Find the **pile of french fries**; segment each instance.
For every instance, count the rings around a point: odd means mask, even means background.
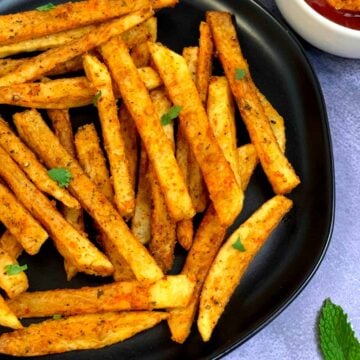
[[[284,196],[299,184],[300,180],[285,155],[285,127],[283,119],[255,85],[240,47],[230,13],[209,11],[199,26],[199,45],[184,48],[181,56],[157,41],[157,23],[155,12],[162,8],[176,5],[177,0],[89,0],[55,6],[50,3],[28,12],[0,16],[0,103],[28,108],[13,115],[12,119],[0,119],[0,221],[7,228],[0,239],[0,286],[7,298],[0,297],[0,325],[16,330],[0,334],[0,353],[18,356],[33,356],[85,349],[96,349],[122,341],[167,319],[173,340],[181,344],[187,339],[197,311],[198,329],[204,341],[208,341],[223,311],[249,265],[273,230],[292,207],[292,201]],[[29,292],[25,265],[18,264],[22,251],[35,256],[49,236],[64,259],[64,270],[69,281],[79,272],[99,276],[113,276],[113,283],[95,287]],[[225,232],[240,213],[251,175],[259,162],[276,194],[251,215],[225,242]],[[101,131],[91,122],[77,129],[73,126],[70,108],[92,105],[98,114]],[[239,146],[236,134],[235,105],[237,105],[252,142]],[[173,267],[176,242],[188,252],[183,269],[179,275],[166,275]],[[212,63],[216,52],[223,67],[224,76],[212,76]],[[84,225],[84,212],[91,217],[97,233],[89,238]],[[19,318],[48,318],[24,328]],[[200,227],[194,228],[193,217],[203,212]],[[14,59],[8,57],[29,52],[33,55]]]

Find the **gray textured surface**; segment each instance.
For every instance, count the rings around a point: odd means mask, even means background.
[[[342,305],[348,314],[352,322],[356,333],[360,337],[360,179],[360,60],[350,60],[337,57],[324,53],[306,44],[306,51],[318,77],[325,97],[330,125],[332,138],[335,162],[336,190],[336,201],[335,224],[331,243],[324,260],[311,282],[294,302],[279,316],[263,330],[240,347],[224,358],[228,360],[240,359],[247,360],[306,360],[321,359],[317,346],[317,333],[315,325],[318,312],[324,299],[329,297],[336,303]],[[273,0],[259,0],[276,18],[281,19]]]

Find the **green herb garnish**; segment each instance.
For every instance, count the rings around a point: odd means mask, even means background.
[[[181,106],[176,105],[172,107],[171,107],[169,111],[161,117],[161,125],[165,126],[171,123],[173,119],[177,118],[182,108]]]
[[[236,241],[232,245],[233,248],[241,252],[245,252],[246,250],[240,239],[240,237],[238,237]]]
[[[28,267],[26,264],[22,266],[17,264],[10,264],[5,266],[5,270],[6,274],[10,276],[12,275],[16,275],[28,269]]]
[[[53,316],[53,320],[58,320],[62,318],[62,315],[58,314],[54,314]]]
[[[235,71],[235,78],[236,80],[240,80],[246,76],[246,71],[247,70],[243,69],[236,68]]]
[[[68,169],[62,168],[55,168],[48,170],[48,174],[51,179],[57,182],[60,187],[68,187],[69,184],[72,177],[70,172]]]
[[[98,102],[102,94],[101,90],[99,90],[95,95],[93,99],[93,103],[94,107],[97,107]]]
[[[36,10],[41,11],[48,11],[54,9],[56,6],[54,4],[50,3],[43,5],[36,8]]]

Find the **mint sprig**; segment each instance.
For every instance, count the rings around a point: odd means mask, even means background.
[[[64,187],[68,187],[72,178],[72,176],[69,170],[64,168],[54,168],[47,171],[50,178],[58,183],[59,187],[63,188]]]

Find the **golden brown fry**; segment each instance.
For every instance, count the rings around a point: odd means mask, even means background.
[[[150,283],[134,281],[120,282],[94,287],[85,287],[77,289],[62,289],[32,292],[28,292],[6,302],[10,308],[19,318],[40,317],[52,316],[56,314],[65,316],[81,314],[95,313],[111,311],[144,310],[171,308],[187,305],[191,297],[194,287],[194,281],[189,279],[186,275],[177,275],[173,276],[168,276],[154,283]]]
[[[14,265],[19,265],[16,259],[12,257],[1,248],[0,249],[0,288],[2,288],[11,299],[26,291],[28,287],[28,282],[26,274],[22,272],[12,275],[8,275],[7,270],[7,266]]]
[[[17,329],[21,329],[22,325],[17,318],[8,307],[2,296],[0,294],[0,326],[8,327],[10,328]]]
[[[150,183],[148,175],[148,169],[149,167],[147,155],[143,143],[141,143],[140,157],[139,168],[139,176],[138,185],[136,199],[135,212],[133,218],[132,217],[131,229],[134,235],[142,244],[146,244],[150,241],[151,235],[151,192]]]
[[[166,7],[173,7],[180,1],[178,0],[150,0],[151,2],[151,4],[154,9],[158,9]]]
[[[134,190],[130,173],[128,160],[126,154],[125,144],[121,130],[121,125],[119,120],[116,102],[113,92],[111,77],[105,65],[92,55],[84,55],[84,68],[88,78],[96,89],[97,93],[95,102],[97,106],[101,125],[104,142],[104,146],[109,160],[110,168],[114,190],[114,201],[120,214],[129,219],[133,214],[135,206],[135,197]]]
[[[135,65],[137,68],[147,66],[149,63],[150,56],[148,48],[146,42],[139,44],[135,46],[130,50],[130,54],[133,60]]]
[[[56,6],[55,8],[48,11],[41,11],[35,10],[0,16],[0,26],[1,30],[0,39],[0,44],[7,44],[48,35],[75,28],[111,19],[148,6],[148,1],[144,0],[131,1],[115,0],[97,0],[96,2],[82,1],[75,3],[70,2]]]
[[[250,136],[252,142],[256,148],[262,166],[276,194],[284,194],[289,192],[299,184],[300,180],[288,160],[281,151],[257,94],[255,87],[250,75],[248,65],[241,52],[240,46],[238,42],[235,28],[232,22],[231,15],[227,13],[217,12],[207,12],[207,21],[211,28],[216,48],[225,71],[225,73]],[[245,76],[238,77],[237,72],[245,71]]]
[[[16,259],[20,256],[23,250],[23,248],[21,245],[11,233],[10,233],[7,229],[3,234],[0,239],[0,248],[1,248],[13,258]]]
[[[58,353],[62,353],[67,351],[87,349],[98,349],[124,340],[140,332],[150,328],[167,318],[168,314],[161,312],[147,312],[128,312],[95,314],[79,315],[63,319],[55,320],[48,320],[41,323],[33,324],[26,328],[3,334],[0,337],[0,353],[17,356],[35,356]]]
[[[28,253],[33,255],[39,252],[42,245],[48,237],[47,232],[42,227],[31,215],[17,200],[13,194],[9,191],[7,187],[0,183],[0,221],[6,226],[8,230],[21,244]]]
[[[60,188],[56,182],[50,178],[45,167],[39,162],[33,153],[12,131],[9,127],[7,122],[0,118],[0,144],[5,151],[12,157],[40,190],[50,195],[70,207],[75,208],[80,208],[80,204],[75,198],[70,195],[66,189]]]
[[[208,273],[202,289],[198,322],[198,328],[203,340],[207,342],[210,338],[213,330],[225,308],[231,296],[251,262],[272,232],[284,216],[292,207],[292,201],[279,194],[265,203],[233,233],[221,248],[214,261]],[[236,244],[243,247],[236,248]]]
[[[237,149],[239,162],[239,173],[241,180],[241,184],[244,192],[248,186],[251,177],[258,163],[258,157],[255,148],[253,144],[247,144],[242,146]]]
[[[120,34],[144,21],[152,15],[152,10],[145,9],[125,16],[97,26],[94,30],[70,43],[51,49],[25,61],[11,73],[0,78],[0,86],[8,86],[14,84],[19,84],[35,80],[40,78],[53,69],[54,67],[88,51],[102,44],[112,37]]]
[[[72,179],[69,185],[69,189],[74,196],[76,196],[83,207],[96,222],[99,227],[103,231],[129,264],[135,275],[138,280],[148,280],[155,281],[163,277],[163,273],[146,250],[130,231],[121,217],[112,205],[97,187],[85,174],[78,163],[72,158],[60,144],[56,136],[52,133],[36,110],[30,110],[23,113],[15,122],[17,128],[20,135],[45,163],[49,167],[64,167],[68,169],[72,175]]]
[[[209,25],[205,22],[201,22],[200,27],[199,52],[198,57],[196,77],[196,83],[200,98],[204,105],[206,105],[207,99],[208,88],[212,71],[212,62],[213,50],[214,46],[213,44],[212,37]]]
[[[123,100],[134,120],[141,138],[144,144],[164,195],[169,213],[174,220],[179,220],[192,217],[194,213],[190,197],[188,193],[186,185],[176,161],[171,146],[171,142],[167,139],[155,109],[148,92],[140,78],[133,62],[123,41],[118,37],[111,40],[101,47],[101,52],[121,93]]]
[[[242,186],[240,182],[241,181],[239,173],[238,174],[239,165],[236,140],[235,117],[235,111],[231,91],[227,81],[225,77],[212,77],[209,87],[207,106],[207,110],[209,121],[215,136],[223,152],[226,159],[230,164],[232,170],[239,185]]]
[[[107,276],[113,272],[113,267],[106,257],[87,239],[75,230],[61,215],[46,196],[41,193],[28,179],[26,176],[6,152],[0,148],[0,161],[2,165],[0,168],[0,175],[7,183],[19,200],[45,228],[49,233],[54,241],[57,248],[60,253],[80,270],[87,273]],[[14,121],[26,120],[26,114],[14,114]]]
[[[243,192],[239,187],[230,166],[226,160],[213,134],[205,111],[184,59],[179,55],[159,44],[148,43],[153,60],[163,80],[170,97],[173,103],[182,107],[179,117],[180,119],[180,126],[186,137],[201,169],[210,195],[221,222],[229,226],[234,220],[241,210],[243,202]]]
[[[193,241],[194,233],[194,228],[192,219],[187,219],[189,220],[184,220],[177,223],[176,232],[176,236],[177,240],[182,247],[186,250],[190,250]]]
[[[188,67],[191,74],[192,79],[196,84],[196,77],[198,65],[199,49],[199,47],[184,47],[182,54],[186,62]]]

